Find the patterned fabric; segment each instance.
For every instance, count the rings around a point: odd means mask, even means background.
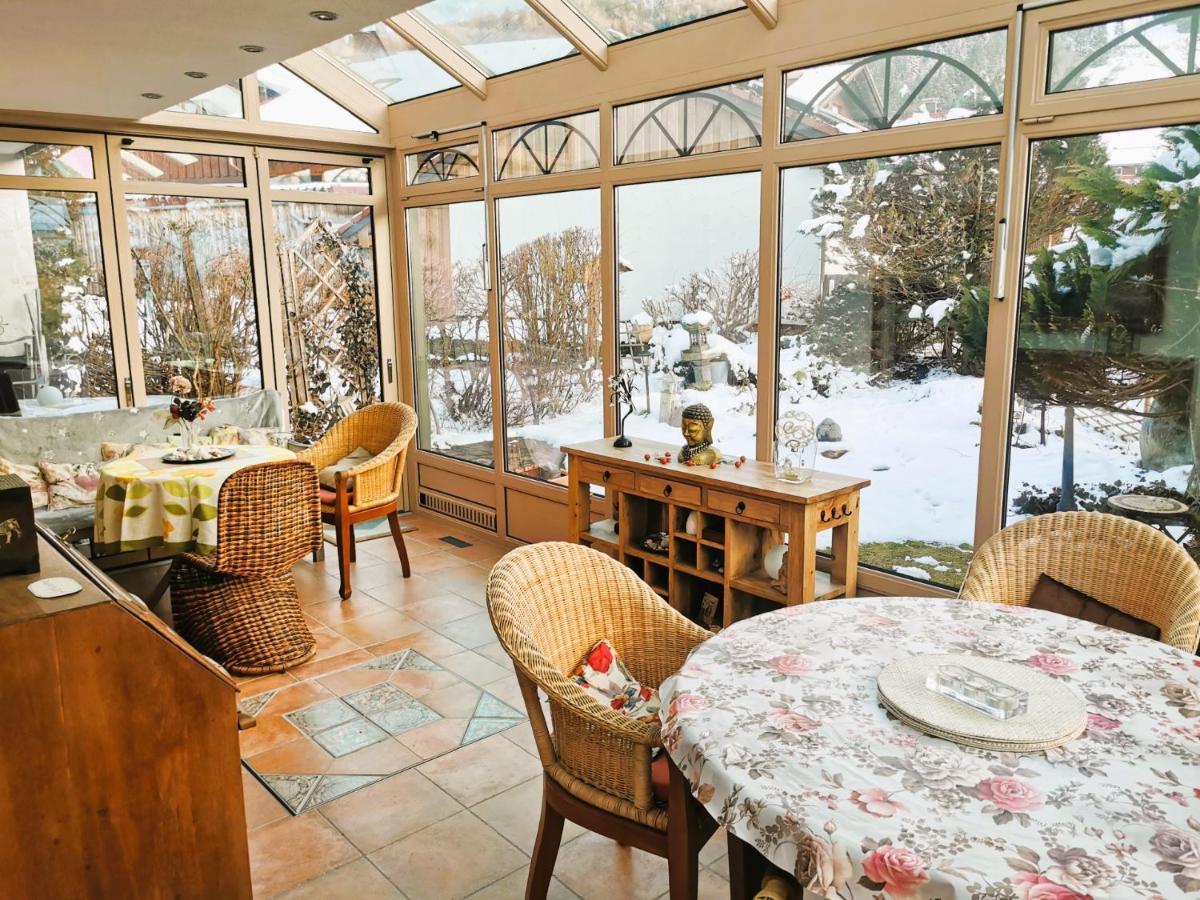
[[[981,898],[1036,900],[1200,896],[1200,659],[1173,648],[1098,625],[1028,608],[929,598],[885,598],[814,603],[742,621],[696,649],[682,669],[662,686],[664,744],[708,810],[735,833],[824,897]],[[1057,750],[1021,755],[971,749],[926,736],[889,718],[878,704],[875,679],[885,664],[914,653],[971,653],[1028,665],[1072,685],[1088,702],[1088,729],[1082,737]]]
[[[90,463],[57,463],[43,459],[39,464],[39,468],[48,486],[49,496],[48,509],[55,510],[89,506],[95,503],[97,488],[100,480],[97,465]]]
[[[21,478],[31,488],[32,502],[32,508],[35,510],[48,508],[49,502],[49,488],[38,467],[19,463],[0,457],[0,475],[14,474]]]
[[[370,459],[372,455],[366,448],[358,447],[349,454],[338,461],[320,470],[318,474],[319,482],[322,486],[331,490],[336,490],[336,481],[337,473],[351,469]]]
[[[218,530],[218,499],[222,484],[236,470],[259,463],[293,458],[294,454],[286,449],[267,446],[238,447],[234,457],[216,462],[182,465],[163,464],[162,457],[168,448],[147,448],[103,465],[100,470],[100,486],[95,499],[96,507],[94,537],[99,552],[110,553],[161,546],[176,550],[195,550],[200,553],[209,553],[216,547]]]
[[[645,721],[656,721],[659,713],[659,699],[657,691],[638,682],[629,672],[608,640],[604,639],[594,645],[570,676],[583,690],[598,702],[624,715]]]

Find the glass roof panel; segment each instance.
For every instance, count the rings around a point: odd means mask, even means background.
[[[273,64],[257,72],[261,117],[264,121],[360,132],[375,132],[373,128],[304,80],[280,64]]]
[[[459,86],[459,82],[383,22],[377,23],[321,47],[322,52],[372,85],[393,102],[408,100]]]
[[[609,44],[615,43],[730,11],[745,8],[741,0],[568,0],[571,6],[593,24]]]
[[[195,97],[168,107],[166,111],[190,114],[237,118],[243,118],[243,104],[240,83],[236,81],[220,85]]]
[[[575,52],[571,44],[531,7],[522,0],[433,0],[416,8],[415,13],[423,18],[451,43],[479,62],[492,74],[502,74],[565,57]]]

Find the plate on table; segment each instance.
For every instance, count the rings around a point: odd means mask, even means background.
[[[236,452],[234,448],[213,446],[197,448],[186,455],[183,450],[173,450],[161,457],[164,463],[181,465],[192,464],[210,463],[227,459],[233,456]]]

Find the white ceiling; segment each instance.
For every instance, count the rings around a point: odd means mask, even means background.
[[[0,110],[28,110],[137,119],[274,62],[290,58],[352,31],[414,7],[420,0],[115,0],[3,0],[4,27],[0,29]],[[320,22],[308,13],[320,9],[338,12],[335,22]],[[265,46],[265,53],[251,54],[238,49],[243,43]],[[208,72],[202,81],[185,76],[185,71]],[[162,93],[163,100],[144,99],[142,92]]]

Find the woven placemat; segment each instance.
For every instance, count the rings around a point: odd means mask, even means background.
[[[988,658],[957,654],[929,654],[897,660],[884,668],[878,677],[878,692],[882,705],[906,724],[922,732],[966,746],[1009,752],[1034,752],[1062,746],[1080,735],[1086,727],[1086,706],[1084,700],[1069,686],[1031,668]],[[963,703],[930,690],[924,686],[928,673],[943,663],[960,665],[1027,692],[1029,696],[1026,713],[1006,720],[996,719]]]

